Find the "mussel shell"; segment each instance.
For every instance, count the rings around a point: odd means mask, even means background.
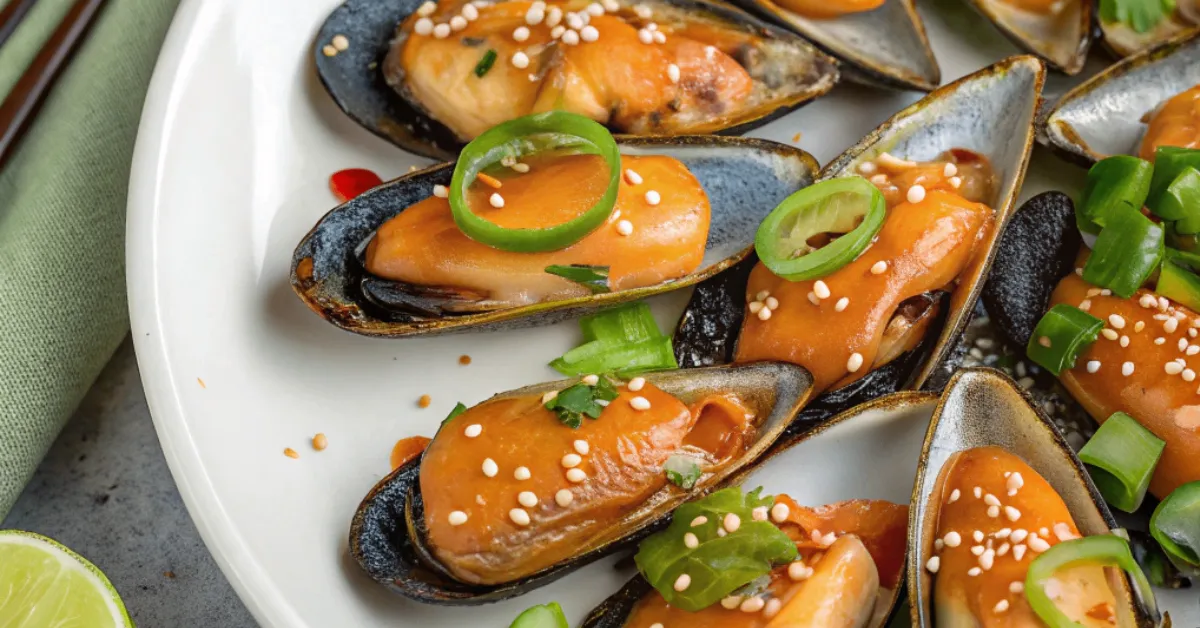
[[[1140,33],[1125,24],[1116,24],[1097,19],[1100,35],[1105,47],[1118,58],[1125,58],[1153,48],[1175,38],[1200,31],[1199,27],[1181,14],[1183,4],[1195,0],[1179,0],[1176,4],[1177,10],[1146,33]],[[1196,4],[1194,11],[1200,13],[1200,4]]]
[[[777,443],[769,453],[732,481],[747,488],[763,486],[766,494],[787,494],[803,505],[817,506],[855,498],[885,499],[902,503],[910,492],[925,428],[939,397],[933,393],[903,392],[874,399],[838,415],[806,432],[789,436]],[[618,591],[591,611],[581,628],[622,628],[633,607],[652,587],[638,574]],[[845,466],[844,460],[855,459],[872,459],[872,465],[859,468]],[[894,613],[902,586],[898,586],[886,617]],[[856,485],[853,494],[842,493],[847,483]]]
[[[961,354],[956,352],[958,341],[973,316],[974,306],[995,256],[995,245],[1007,225],[1026,170],[1033,141],[1033,127],[1045,73],[1043,63],[1031,56],[1015,56],[945,86],[900,112],[822,169],[819,180],[855,173],[858,165],[885,152],[914,159],[932,159],[950,148],[965,148],[987,156],[997,175],[996,197],[988,201],[996,213],[996,223],[985,244],[987,254],[967,273],[951,295],[940,333],[928,335],[935,339],[893,363],[866,376],[854,387],[821,395],[802,412],[802,420],[822,420],[876,396],[904,388],[919,389],[944,383],[936,376],[951,372]],[[677,359],[681,365],[718,364],[732,360],[743,314],[745,287],[753,261],[749,261],[698,286],[681,319],[674,338]]]
[[[368,336],[395,337],[540,325],[580,315],[600,307],[622,303],[693,285],[739,262],[751,251],[756,226],[783,198],[813,182],[818,167],[811,155],[799,149],[765,140],[714,136],[680,136],[667,138],[619,137],[623,154],[666,154],[682,161],[703,186],[711,205],[711,225],[702,266],[688,276],[649,287],[461,315],[423,316],[381,307],[377,304],[388,282],[366,275],[361,256],[366,244],[379,226],[409,206],[429,196],[433,184],[449,185],[454,164],[443,164],[409,174],[378,187],[332,210],[304,237],[294,252],[291,268],[291,285],[301,300],[325,320],[345,330]]]
[[[801,367],[780,363],[762,362],[744,366],[679,370],[646,374],[645,379],[687,403],[716,392],[734,392],[763,418],[756,442],[738,459],[716,473],[703,476],[689,494],[668,486],[614,525],[614,533],[597,547],[581,548],[578,556],[525,578],[507,584],[491,586],[464,584],[449,577],[426,545],[419,486],[420,459],[408,463],[380,481],[365,498],[354,515],[350,532],[350,552],[361,567],[376,581],[406,597],[425,603],[445,605],[480,605],[514,597],[551,582],[599,558],[630,546],[667,523],[672,508],[726,485],[740,470],[762,456],[784,431],[793,416],[808,399],[812,388],[812,377]],[[577,380],[570,380],[534,385],[499,395],[495,398],[539,394],[564,388]]]
[[[794,13],[769,0],[732,0],[738,6],[793,30],[811,41],[821,49],[845,63],[843,73],[849,78],[869,84],[929,92],[941,83],[941,73],[913,0],[888,0],[879,8],[868,12],[849,14],[829,19],[813,19]]]
[[[1062,12],[1057,15],[1041,15],[1021,10],[1011,6],[1003,0],[970,0],[970,4],[1012,42],[1024,50],[1040,57],[1052,68],[1069,75],[1075,75],[1083,69],[1091,43],[1093,30],[1092,24],[1093,4],[1092,0],[1067,0]]]
[[[348,0],[332,12],[320,29],[314,44],[314,58],[320,80],[339,107],[350,117],[369,131],[409,152],[439,160],[454,159],[463,143],[444,125],[425,112],[418,103],[409,102],[387,84],[380,69],[400,22],[416,10],[426,0]],[[731,6],[707,0],[643,0],[648,3],[669,5],[683,11],[696,12],[739,29],[753,33],[778,45],[791,47],[812,59],[807,65],[786,64],[785,77],[798,79],[795,88],[779,100],[778,108],[758,118],[741,120],[719,132],[724,135],[741,134],[781,116],[826,93],[839,80],[836,63],[804,40],[786,31],[767,24]],[[326,56],[322,50],[336,35],[344,35],[351,43],[350,48],[334,56]]]
[[[912,605],[912,623],[922,627],[935,625],[931,607],[932,578],[924,566],[932,553],[937,522],[936,503],[931,503],[940,470],[954,453],[981,446],[998,446],[1020,457],[1046,479],[1062,498],[1081,533],[1086,536],[1105,534],[1118,527],[1082,463],[1050,420],[1035,409],[1033,402],[1010,378],[992,368],[963,369],[953,377],[937,407],[925,438],[910,506],[908,584]],[[1159,614],[1153,599],[1139,599],[1125,574],[1110,577],[1118,603],[1118,625],[1148,628],[1158,624]]]
[[[1141,122],[1144,115],[1154,110],[1165,100],[1200,83],[1200,30],[1166,42],[1160,46],[1128,58],[1108,68],[1065,94],[1048,112],[1039,137],[1064,158],[1086,166],[1111,155],[1135,154],[1147,125]]]

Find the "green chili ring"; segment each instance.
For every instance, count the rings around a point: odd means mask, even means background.
[[[886,215],[886,202],[880,191],[863,177],[852,176],[832,179],[811,185],[788,196],[770,213],[757,230],[755,242],[756,251],[763,264],[776,275],[791,281],[802,281],[824,277],[852,262],[866,249],[883,225]],[[838,232],[843,228],[848,230],[835,240],[817,249],[795,256],[797,248],[805,246],[808,238],[819,233]],[[824,204],[836,195],[854,195],[862,206],[854,208]],[[860,217],[861,221],[854,227],[852,222]]]
[[[1055,545],[1035,559],[1027,571],[1025,583],[1025,594],[1030,606],[1049,628],[1076,628],[1080,626],[1059,609],[1044,589],[1047,581],[1060,569],[1082,563],[1119,567],[1129,574],[1137,597],[1143,600],[1153,599],[1149,582],[1134,558],[1127,540],[1115,535],[1100,535],[1066,541]]]
[[[563,249],[579,241],[606,222],[615,207],[619,187],[621,159],[619,149],[610,132],[603,126],[586,117],[560,110],[521,117],[498,125],[480,135],[464,148],[456,164],[449,192],[449,201],[454,221],[460,230],[471,239],[494,248],[514,252],[542,252]],[[607,189],[598,202],[578,217],[556,226],[538,229],[512,229],[501,227],[471,211],[466,198],[467,188],[482,170],[528,145],[526,138],[539,134],[550,134],[575,137],[583,140],[582,152],[597,154],[604,158],[610,169]]]

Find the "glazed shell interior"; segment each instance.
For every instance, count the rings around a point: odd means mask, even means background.
[[[970,0],[975,9],[990,21],[1010,40],[1025,50],[1042,58],[1053,68],[1069,75],[1076,74],[1083,69],[1091,42],[1093,3],[1088,0],[1065,0],[1061,12],[1055,15],[1043,15],[1019,9],[1002,0]]]
[[[941,83],[940,69],[928,41],[923,24],[912,0],[888,0],[876,10],[823,19],[810,18],[788,10],[769,0],[736,0],[735,4],[794,30],[846,64],[846,71],[850,77],[863,82],[898,88],[931,91]]]
[[[409,101],[387,85],[380,70],[399,23],[415,11],[425,0],[347,0],[332,12],[319,31],[313,47],[314,60],[321,82],[340,109],[367,130],[409,152],[439,160],[453,159],[464,143],[445,126],[425,112],[419,103]],[[763,66],[751,73],[757,84],[766,86],[772,96],[768,102],[753,108],[717,132],[729,135],[740,134],[762,125],[828,92],[839,78],[836,62],[805,40],[785,30],[771,26],[720,1],[698,0],[638,0],[660,14],[692,14],[697,19],[719,27],[753,34],[758,40],[755,57]],[[324,54],[323,49],[337,35],[345,36],[351,47],[334,56]]]
[[[765,494],[787,494],[802,505],[817,506],[852,499],[881,499],[903,504],[910,496],[924,433],[938,399],[934,393],[903,392],[878,398],[838,415],[822,425],[780,441],[767,456],[732,480],[747,489],[762,486]],[[590,613],[581,628],[625,628],[625,620],[635,604],[651,587],[638,575]],[[873,460],[871,466],[847,467],[843,461],[855,456]],[[877,609],[877,614],[885,619],[895,610],[898,594],[891,599],[887,609]]]
[[[645,374],[645,379],[688,404],[712,393],[733,392],[762,418],[754,443],[737,459],[719,471],[702,476],[693,490],[685,492],[668,485],[619,521],[614,521],[589,547],[581,547],[574,558],[517,581],[495,586],[473,586],[449,579],[424,545],[424,528],[419,491],[419,459],[401,467],[380,482],[362,502],[351,525],[350,549],[357,562],[372,578],[401,595],[426,603],[448,605],[476,605],[498,601],[522,594],[553,581],[594,560],[635,543],[661,525],[673,507],[728,484],[731,478],[763,455],[782,434],[792,418],[808,399],[812,388],[812,377],[802,368],[787,364],[763,362],[745,366],[679,370]],[[498,398],[544,393],[565,388],[578,380],[561,380],[532,386],[501,394]]]
[[[756,227],[781,200],[815,180],[816,160],[802,150],[765,140],[710,136],[684,136],[669,138],[619,138],[623,154],[664,154],[682,161],[703,186],[711,206],[711,223],[704,257],[699,268],[688,276],[647,287],[471,314],[425,317],[379,308],[364,297],[360,285],[365,273],[361,259],[362,252],[377,228],[405,208],[429,196],[435,184],[449,185],[454,164],[444,164],[406,175],[374,189],[338,207],[323,217],[298,245],[292,257],[291,286],[302,301],[323,318],[342,329],[369,336],[397,337],[543,324],[586,313],[591,310],[689,286],[710,277],[743,259],[751,251]]]
[[[1082,464],[1053,424],[1032,406],[1029,399],[1012,380],[994,369],[964,369],[954,376],[938,404],[923,445],[910,509],[908,577],[913,625],[935,626],[932,608],[933,579],[924,566],[932,554],[938,517],[934,494],[940,470],[954,454],[976,447],[998,446],[1020,457],[1046,479],[1063,499],[1081,533],[1086,536],[1104,534],[1118,527]],[[1118,625],[1145,628],[1157,625],[1158,615],[1152,600],[1143,601],[1136,597],[1125,575],[1109,569],[1110,584],[1116,594]]]
[[[1200,83],[1200,30],[1117,63],[1069,92],[1047,113],[1042,134],[1051,147],[1068,159],[1087,165],[1111,155],[1135,154],[1146,127],[1141,119],[1165,100]]]

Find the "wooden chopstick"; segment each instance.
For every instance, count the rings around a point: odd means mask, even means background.
[[[2,46],[16,29],[17,26],[36,2],[38,0],[10,0],[0,11],[0,46]]]
[[[19,79],[8,96],[0,106],[0,169],[4,166],[14,147],[29,125],[42,104],[47,94],[107,0],[77,0],[30,65]],[[20,5],[22,0],[12,0]]]

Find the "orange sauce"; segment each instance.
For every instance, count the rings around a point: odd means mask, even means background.
[[[986,627],[1042,626],[1022,592],[1028,566],[1041,552],[1062,541],[1081,536],[1062,498],[1040,474],[1018,457],[998,447],[980,447],[955,454],[941,469],[932,498],[941,505],[935,529],[944,546],[936,553],[939,565],[934,576],[935,622],[953,625],[975,625]],[[1099,608],[1113,609],[1115,602],[1101,566],[1081,566],[1060,570],[1046,588],[1064,613],[1092,628],[1113,625],[1090,611]]]
[[[1163,104],[1161,108],[1151,116],[1147,130],[1140,145],[1139,156],[1144,159],[1153,161],[1156,149],[1160,146],[1171,146],[1195,149],[1200,148],[1200,84],[1174,96]]]
[[[809,18],[825,19],[838,17],[844,15],[872,11],[884,5],[884,0],[775,0],[776,4],[785,9]]]
[[[1066,4],[1065,0],[1002,0],[1007,4],[1015,8],[1032,13],[1043,15],[1056,15],[1062,12]]]
[[[413,436],[398,440],[392,450],[390,457],[390,464],[393,471],[403,466],[421,454],[430,442],[429,438],[421,436]]]
[[[1062,371],[1059,379],[1096,421],[1102,422],[1117,411],[1125,412],[1167,444],[1150,484],[1150,492],[1162,499],[1182,484],[1200,479],[1200,377],[1200,354],[1188,355],[1188,347],[1200,345],[1200,315],[1177,303],[1164,301],[1165,306],[1142,307],[1143,299],[1153,299],[1158,304],[1158,296],[1141,289],[1129,299],[1105,295],[1073,273],[1063,279],[1052,294],[1051,304],[1087,305],[1088,313],[1107,322],[1106,327],[1118,335],[1118,340],[1110,340],[1103,335],[1078,355],[1074,368]],[[1166,373],[1166,364],[1183,359],[1188,372]],[[1114,330],[1111,318],[1118,315],[1124,327]],[[1127,376],[1123,374],[1123,364],[1131,362],[1134,370]],[[1093,361],[1099,363],[1096,373],[1090,373],[1087,365]],[[1128,337],[1128,346],[1122,347],[1120,336]]]
[[[447,199],[432,196],[411,206],[381,226],[366,252],[366,269],[376,276],[420,285],[453,287],[505,305],[518,305],[591,294],[586,287],[545,271],[547,266],[575,264],[609,266],[609,286],[614,291],[652,285],[684,276],[698,268],[703,259],[710,221],[710,208],[704,189],[682,163],[667,156],[623,156],[622,170],[634,170],[642,179],[636,186],[622,176],[616,207],[607,222],[575,244],[560,250],[541,253],[511,253],[471,240],[455,225]],[[504,228],[542,228],[567,222],[591,208],[607,187],[608,166],[596,155],[531,158],[529,173],[506,175],[499,190],[478,183],[470,188],[468,198],[472,211]],[[504,208],[492,208],[488,198],[495,192],[504,198]],[[627,236],[619,231],[621,221],[628,221],[633,229]],[[661,200],[653,206],[645,196],[654,190]]]

